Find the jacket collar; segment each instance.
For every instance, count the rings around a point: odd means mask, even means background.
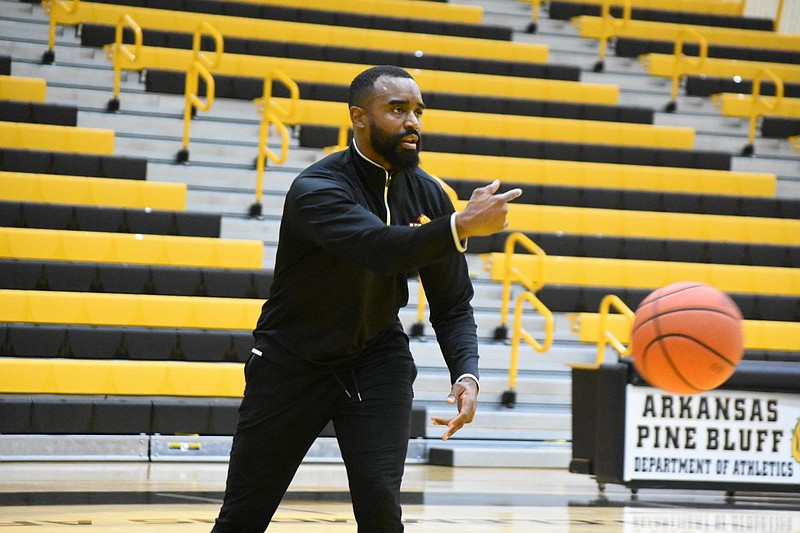
[[[376,181],[382,185],[386,183],[387,177],[392,176],[392,172],[386,169],[379,164],[366,157],[359,149],[354,138],[351,144],[351,156],[359,169],[361,174],[365,175],[371,182]]]

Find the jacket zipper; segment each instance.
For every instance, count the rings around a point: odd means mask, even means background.
[[[384,192],[384,201],[386,212],[386,226],[391,225],[391,216],[389,208],[388,197],[388,193],[392,178],[391,174],[386,170],[386,178]]]

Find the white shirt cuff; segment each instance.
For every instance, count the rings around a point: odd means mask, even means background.
[[[456,213],[454,212],[451,216],[450,223],[451,233],[457,250],[462,253],[466,252],[467,249],[468,239],[464,240],[463,242],[459,240],[459,238],[456,226]]]
[[[457,382],[461,381],[464,378],[470,378],[474,380],[477,385],[478,391],[479,393],[480,391],[480,383],[477,377],[474,375],[470,373],[464,373],[457,378],[456,381]]]

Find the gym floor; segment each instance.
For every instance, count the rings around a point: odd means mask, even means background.
[[[404,516],[407,532],[429,533],[466,532],[627,533],[732,532],[800,533],[800,494],[737,493],[730,499],[723,492],[641,489],[636,496],[623,486],[608,485],[602,493],[592,478],[558,469],[440,467],[408,464],[403,486]],[[5,531],[63,532],[80,525],[79,531],[94,532],[191,533],[208,532],[220,506],[227,466],[223,463],[171,463],[0,462],[0,527]],[[283,532],[356,532],[343,465],[339,464],[303,463],[268,531]]]

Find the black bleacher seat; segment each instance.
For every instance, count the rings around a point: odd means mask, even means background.
[[[638,8],[634,7],[631,11],[631,19],[693,25],[697,25],[767,31],[774,31],[774,20],[763,18],[731,16],[656,9]],[[584,15],[597,16],[601,15],[601,6],[597,4],[553,0],[548,3],[548,17],[557,20],[568,20],[574,17]],[[610,11],[611,15],[619,19],[624,14],[621,6],[612,6]]]
[[[257,5],[246,2],[207,0],[117,0],[108,1],[101,0],[107,3],[130,5],[160,9],[245,17],[350,27],[378,29],[416,33],[423,33],[507,41],[512,39],[512,28],[498,25],[449,22],[388,16],[367,15],[342,11],[309,9],[270,5]]]
[[[0,434],[16,435],[35,434],[60,435],[177,435],[232,436],[236,428],[240,398],[143,397],[125,396],[6,394],[0,396]],[[424,407],[416,405],[412,408],[410,438],[424,438],[427,422],[427,411]],[[327,437],[336,435],[330,423],[319,435]]]
[[[670,261],[793,268],[800,268],[800,247],[775,245],[726,242],[710,242],[668,239],[627,237],[621,238],[604,236],[526,232],[527,236],[535,242],[549,255],[663,261]],[[488,237],[475,237],[470,239],[469,248],[470,253],[503,252],[508,233],[504,232]],[[521,247],[516,251],[525,252]]]
[[[785,139],[794,136],[800,135],[800,118],[795,118],[768,116],[764,116],[761,123],[760,134],[761,138],[778,138]]]
[[[271,271],[180,267],[126,264],[12,259],[0,259],[0,288],[22,290],[40,290],[172,295],[179,296],[201,296],[264,299],[268,297],[273,275]]]
[[[724,170],[730,170],[732,155],[726,152],[695,150],[661,149],[640,147],[570,143],[437,134],[426,133],[422,138],[422,146],[424,151],[527,158],[658,166]],[[327,126],[305,125],[300,130],[299,137],[300,147],[322,148],[338,144],[338,128]]]
[[[12,60],[11,56],[4,55],[0,55],[0,75],[11,75]]]
[[[792,198],[740,197],[739,196],[664,192],[656,191],[631,191],[619,189],[607,189],[587,187],[575,187],[518,183],[508,181],[503,184],[504,189],[518,187],[524,192],[516,203],[568,206],[595,208],[722,215],[800,219],[800,199]],[[457,192],[459,198],[467,200],[474,189],[487,182],[478,180],[450,179],[443,175],[444,180]]]
[[[425,69],[521,77],[580,81],[580,68],[574,66],[480,59],[427,54],[420,56],[410,52],[396,52],[392,64],[410,69]],[[299,43],[284,43],[227,37],[225,43],[225,52],[322,61],[334,61],[361,64],[381,64],[386,57],[383,51]],[[192,34],[149,30],[143,30],[143,41],[145,45],[173,47],[188,49],[192,47]],[[81,33],[81,45],[99,47],[114,41],[115,27],[84,23]],[[216,45],[208,39],[202,48],[213,49]],[[126,42],[133,42],[132,33],[125,35]]]
[[[98,155],[67,152],[56,152],[0,147],[0,170],[21,172],[113,178],[142,180],[146,180],[147,164],[146,158],[131,157],[115,155]]]
[[[794,64],[800,64],[800,53],[793,51],[714,45],[707,46],[708,57],[739,60]],[[673,54],[674,50],[674,42],[670,41],[650,40],[625,37],[616,37],[615,42],[615,54],[619,57],[637,57],[644,54],[654,53]],[[683,47],[683,53],[688,56],[699,56],[699,45],[692,43],[685,43]]]
[[[69,106],[56,104],[37,102],[26,102],[6,100],[0,100],[0,120],[4,121],[69,126],[77,126],[77,106]]]
[[[0,226],[68,230],[132,233],[205,237],[220,237],[221,223],[221,215],[209,213],[197,213],[181,211],[165,211],[146,209],[135,209],[43,203],[0,201]]]
[[[429,109],[476,112],[575,119],[647,124],[653,124],[655,109],[638,106],[590,104],[482,96],[475,96],[451,93],[425,92],[424,98]],[[263,96],[263,79],[234,76],[215,76],[215,97],[251,100]],[[145,82],[146,91],[173,94],[184,94],[185,75],[177,71],[150,69]],[[347,85],[299,82],[300,96],[307,100],[347,102]],[[275,82],[272,94],[277,97],[287,97],[289,91],[282,85]],[[205,96],[205,86],[201,79],[199,94]]]
[[[709,96],[720,93],[731,93],[748,94],[752,93],[752,81],[744,79],[740,80],[707,76],[693,76],[686,76],[685,90],[687,95],[692,96]],[[800,83],[784,83],[784,97],[800,98]],[[775,95],[775,86],[770,80],[762,80],[760,94],[767,96]]]
[[[52,324],[7,323],[0,325],[0,356],[47,358],[101,359],[167,361],[244,362],[249,356],[253,341],[251,332],[218,330],[100,326]]]

